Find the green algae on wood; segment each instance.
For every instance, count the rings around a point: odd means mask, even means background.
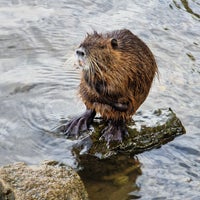
[[[78,144],[75,148],[75,152],[76,151],[83,153],[82,149],[84,149],[84,143],[87,144],[90,139],[90,147],[87,147],[87,151],[84,153],[103,159],[122,153],[133,155],[140,153],[144,151],[149,150],[154,148],[158,148],[170,141],[171,141],[176,137],[185,133],[185,129],[182,124],[180,120],[173,111],[169,108],[170,109],[159,109],[155,111],[149,111],[145,113],[139,112],[132,118],[135,120],[128,124],[128,128],[129,136],[124,138],[122,142],[112,142],[109,144],[103,140],[99,140],[101,135],[101,131],[105,126],[105,121],[99,118],[94,120],[93,126],[94,130],[90,132],[90,136],[83,139],[80,146]]]

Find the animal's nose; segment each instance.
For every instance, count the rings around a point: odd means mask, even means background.
[[[76,54],[81,57],[84,57],[85,55],[85,50],[82,48],[80,48],[76,50]]]

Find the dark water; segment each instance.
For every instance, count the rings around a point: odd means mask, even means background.
[[[160,73],[160,82],[156,80],[148,98],[139,110],[147,110],[160,108],[171,107],[182,121],[186,129],[187,134],[178,138],[159,149],[154,150],[138,155],[142,173],[136,180],[137,188],[137,195],[141,199],[187,199],[198,200],[200,196],[200,0],[142,0],[138,1],[134,0],[119,1],[113,0],[105,1],[88,0],[78,1],[62,0],[58,1],[48,0],[0,0],[0,165],[18,161],[24,161],[30,164],[36,164],[45,159],[52,159],[64,162],[72,166],[76,166],[76,162],[70,150],[74,142],[61,137],[56,137],[48,132],[57,125],[60,119],[67,118],[84,110],[84,106],[77,96],[77,86],[79,82],[79,71],[75,70],[71,62],[64,63],[66,59],[71,58],[74,50],[84,37],[85,33],[94,30],[105,31],[123,28],[128,28],[143,39],[152,50],[156,57]],[[106,186],[109,192],[109,185]]]

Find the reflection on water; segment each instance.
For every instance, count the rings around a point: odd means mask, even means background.
[[[181,9],[182,7],[183,6],[187,12],[194,16],[195,17],[199,18],[200,20],[200,14],[199,14],[192,9],[190,4],[188,3],[192,3],[193,5],[191,6],[200,5],[200,3],[198,3],[198,1],[193,0],[189,1],[185,0],[180,0],[180,2],[175,0],[173,1],[175,5],[178,9]]]
[[[96,0],[71,1],[67,0],[56,1],[48,0],[33,1],[19,0],[0,0],[0,41],[1,45],[0,52],[0,165],[16,161],[25,161],[31,164],[40,162],[45,159],[52,159],[67,163],[72,166],[76,166],[76,162],[71,152],[71,148],[75,142],[50,134],[49,130],[56,126],[63,117],[65,119],[74,114],[83,112],[84,107],[77,95],[77,88],[79,81],[79,71],[75,70],[71,64],[63,67],[65,60],[71,57],[75,48],[83,39],[85,34],[95,29],[99,31],[106,31],[123,28],[128,28],[143,39],[152,50],[156,57],[160,73],[160,82],[156,80],[148,98],[140,109],[146,110],[171,107],[181,119],[188,133],[159,149],[143,153],[138,156],[141,167],[142,175],[137,178],[136,183],[139,187],[138,195],[145,199],[199,199],[200,159],[199,153],[200,145],[199,139],[200,129],[200,103],[199,99],[200,93],[200,55],[200,24],[199,20],[200,10],[200,4],[198,0],[169,0],[163,1],[149,0],[134,1],[128,0],[123,1],[105,0],[100,2]],[[98,179],[94,183],[98,186]],[[109,183],[105,189],[109,190]]]
[[[80,164],[85,168],[78,173],[82,178],[83,181],[86,186],[88,192],[91,199],[99,200],[106,199],[114,200],[118,199],[122,200],[123,199],[132,199],[140,197],[137,191],[141,188],[136,184],[137,177],[141,175],[141,165],[137,158],[128,158],[127,156],[121,155],[115,156],[110,159],[103,160],[103,161],[87,155],[80,156]]]

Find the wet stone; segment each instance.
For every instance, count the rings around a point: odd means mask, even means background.
[[[104,140],[98,140],[101,136],[101,130],[105,129],[106,122],[99,118],[95,118],[95,119],[92,125],[92,130],[87,132],[84,138],[80,140],[81,142],[77,144],[74,148],[74,150],[80,158],[83,154],[96,157],[100,159],[105,159],[120,154],[125,154],[134,155],[154,148],[158,148],[167,143],[171,141],[178,136],[186,133],[185,129],[180,120],[170,108],[167,109],[159,109],[155,111],[139,112],[133,117],[134,121],[133,121],[128,124],[128,128],[129,136],[125,137],[122,142],[112,142],[108,143]]]
[[[68,167],[63,165],[59,165],[56,161],[47,161],[39,166],[28,166],[24,163],[17,163],[10,165],[4,166],[0,168],[0,200],[40,200],[44,199],[53,200],[88,200],[88,195],[82,182],[79,176],[75,171]]]

